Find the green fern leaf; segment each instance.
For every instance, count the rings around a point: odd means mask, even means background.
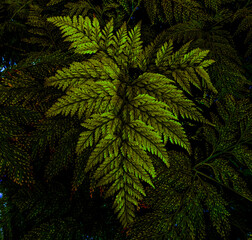
[[[112,41],[113,37],[113,32],[114,28],[113,23],[113,17],[106,25],[104,29],[103,28],[102,33],[101,40],[103,41],[101,45],[104,50],[109,48],[110,45]]]
[[[141,24],[141,20],[128,34],[128,46],[126,49],[126,53],[129,57],[130,60],[128,66],[131,67],[137,67],[138,58],[139,54],[141,54],[143,50],[142,49],[142,41],[140,41],[140,37],[141,33],[140,30]]]
[[[87,81],[84,77],[88,77],[89,76],[87,71],[83,64],[82,64],[78,62],[73,62],[75,63],[71,64],[69,69],[65,68],[61,69],[63,70],[58,70],[56,75],[51,77],[47,79],[46,80],[44,85],[47,87],[48,86],[52,86],[57,87],[58,85],[59,90],[61,87],[64,92],[68,87],[72,87],[78,83],[83,83]]]
[[[78,19],[77,18],[75,14],[73,17],[73,22],[69,16],[65,16],[51,17],[46,20],[53,23],[61,29],[63,33],[63,37],[68,37],[64,40],[67,41],[71,41],[73,42],[70,47],[71,48],[75,48],[75,52],[83,54],[87,53],[92,54],[90,53],[95,53],[99,48],[98,42],[101,37],[98,20],[96,19],[93,24],[95,26],[93,29],[89,17],[85,17],[85,19],[80,15]]]
[[[121,148],[121,152],[124,157],[129,157],[129,159],[135,159],[131,162],[126,162],[126,167],[125,171],[128,171],[133,174],[140,179],[141,179],[148,183],[154,188],[155,188],[148,174],[149,173],[154,179],[155,175],[155,170],[150,159],[146,153],[146,152],[142,150],[139,146],[132,142],[132,143],[129,144],[123,143]],[[122,170],[118,170],[117,166],[115,166],[114,161],[115,158],[118,157],[118,153],[117,149],[113,149],[116,151],[115,154],[106,159],[100,166],[96,171],[94,174],[94,178],[98,179],[100,176],[104,176],[97,184],[97,186],[100,186],[105,185],[112,182],[116,179],[122,174]],[[141,165],[140,162],[144,162]],[[109,173],[107,171],[111,170]],[[134,156],[134,158],[131,157]]]
[[[217,93],[217,91],[212,84],[209,76],[207,72],[203,68],[203,66],[208,66],[216,61],[213,60],[208,60],[202,61],[204,57],[208,54],[209,51],[203,51],[199,49],[195,49],[186,54],[187,51],[191,42],[190,41],[181,47],[181,49],[174,54],[172,54],[172,43],[170,39],[169,46],[165,43],[161,48],[157,54],[157,57],[155,61],[158,68],[162,71],[165,69],[167,69],[163,71],[167,74],[171,73],[173,77],[178,83],[182,88],[185,91],[191,95],[190,82],[201,90],[200,82],[194,72],[194,70],[206,81],[207,87],[215,93]],[[167,70],[168,66],[171,70]],[[195,64],[200,64],[196,67]],[[205,86],[204,83],[203,81],[203,86]]]
[[[97,164],[97,163],[102,162],[104,156],[105,160],[106,158],[111,156],[110,154],[112,153],[113,155],[113,149],[116,148],[117,144],[120,142],[120,138],[107,134],[105,138],[100,141],[96,146],[96,147],[92,153],[88,160],[87,165],[84,171],[87,172]]]
[[[211,165],[213,169],[214,168],[216,176],[219,181],[219,182],[223,182],[226,186],[230,187],[228,182],[232,182],[234,191],[235,191],[240,195],[252,201],[252,194],[249,190],[246,183],[232,167],[228,165],[228,161],[224,159],[220,158],[218,158],[213,161],[215,162],[208,164]]]
[[[173,53],[173,44],[172,40],[169,40],[169,45],[166,41],[164,44],[161,48],[157,53],[157,57],[155,61],[157,67],[158,66],[159,66],[163,64],[168,61],[168,57]]]
[[[124,22],[124,23],[118,31],[117,30],[116,37],[114,34],[113,39],[111,42],[111,48],[107,49],[107,51],[110,56],[115,58],[117,62],[120,67],[126,67],[127,65],[127,59],[125,55],[123,53],[127,47],[127,31],[126,22]]]
[[[81,168],[75,169],[72,190],[76,190],[83,180],[86,173],[93,170],[94,172],[93,178],[98,181],[99,186],[111,184],[104,197],[115,196],[114,207],[122,224],[126,226],[134,221],[134,208],[145,194],[144,188],[140,181],[142,180],[154,187],[150,177],[155,177],[155,170],[150,157],[155,154],[168,168],[171,164],[164,144],[168,139],[184,148],[191,154],[190,144],[181,125],[178,121],[178,114],[193,119],[207,122],[197,109],[193,102],[185,98],[182,92],[175,86],[177,82],[162,74],[146,72],[152,55],[155,51],[154,44],[142,51],[142,43],[140,39],[140,32],[141,22],[127,34],[126,21],[112,37],[113,21],[109,21],[101,35],[98,20],[91,22],[88,17],[84,18],[74,16],[73,21],[68,17],[55,17],[48,19],[60,28],[69,41],[73,42],[72,47],[76,47],[76,52],[83,54],[88,53],[96,53],[93,57],[79,64],[74,63],[70,68],[58,71],[55,77],[49,78],[46,84],[67,89],[66,96],[61,97],[47,112],[46,116],[55,116],[60,114],[73,116],[77,112],[80,119],[85,114],[85,119],[81,126],[88,128],[80,134],[75,151],[78,156],[76,166],[82,166],[82,155],[84,150],[93,149],[89,157],[84,172]],[[157,53],[158,58],[157,63],[162,68],[162,59],[168,59],[165,64],[176,73],[189,47],[190,42],[186,44],[175,54],[171,53],[173,44],[169,40],[169,45],[164,45]],[[131,69],[139,67],[144,72],[141,76],[131,75]],[[181,70],[181,80],[189,87],[189,81]],[[166,58],[166,52],[173,54]],[[190,59],[191,55],[187,55],[186,62]],[[140,63],[136,60],[140,59],[145,63]],[[160,41],[161,37],[156,39],[156,43]],[[193,67],[186,63],[186,67]],[[199,85],[196,79],[195,83]]]
[[[163,8],[166,18],[171,26],[172,24],[173,26],[173,14],[172,3],[171,1],[163,0],[162,0],[161,4]]]
[[[88,119],[83,123],[80,125],[87,128],[90,130],[81,133],[77,144],[76,151],[78,155],[86,148],[89,146],[92,146],[97,143],[100,137],[100,136],[104,136],[107,134],[113,134],[115,130],[115,129],[120,123],[120,119],[116,118],[113,114],[109,113],[104,113],[100,115],[96,114],[91,115],[92,119]]]
[[[162,101],[167,104],[163,106],[172,112],[177,118],[180,114],[184,118],[190,118],[190,119],[206,123],[210,125],[215,126],[204,118],[200,112],[196,108],[196,107],[192,101],[188,99],[184,96],[182,91],[177,89],[174,85],[174,81],[165,77],[164,75],[153,73],[144,73],[137,78],[134,82],[134,87],[128,87],[128,92],[126,96],[131,100],[133,93],[137,95],[138,94],[145,94],[147,93],[160,101]],[[139,113],[135,112],[135,117],[139,117]]]
[[[198,74],[205,80],[205,83],[210,90],[214,93],[217,94],[218,92],[214,86],[212,84],[209,76],[207,72],[200,66],[201,67],[196,67],[195,69]],[[204,83],[203,86],[204,87],[205,87]]]
[[[231,228],[228,217],[231,215],[227,210],[225,206],[229,205],[228,204],[216,190],[212,185],[205,183],[204,185],[205,189],[205,193],[207,196],[205,203],[210,213],[210,218],[218,233],[223,237],[227,236],[230,232]]]
[[[252,150],[249,150],[247,146],[239,144],[238,145],[237,144],[233,150],[232,148],[232,153],[240,164],[247,166],[252,173]]]
[[[92,114],[93,109],[97,109],[101,104],[101,99],[106,102],[105,104],[103,101],[103,107],[107,103],[109,103],[111,99],[115,93],[114,84],[107,82],[105,84],[101,81],[96,83],[90,83],[90,85],[83,85],[78,88],[73,88],[68,91],[66,96],[59,98],[57,102],[47,111],[46,116],[55,116],[61,113],[67,116],[69,113],[72,117],[78,110],[78,117],[80,118],[87,109],[86,115],[89,116]],[[95,84],[100,90],[96,92],[92,90],[94,87]]]
[[[179,70],[176,70],[172,72],[172,75],[173,77],[178,83],[182,88],[184,90],[189,94],[192,95],[189,82],[184,76],[183,71]]]
[[[165,151],[164,146],[159,135],[152,130],[154,130],[152,126],[147,126],[146,124],[139,120],[135,120],[126,125],[125,127],[128,134],[129,140],[130,142],[134,141],[134,140],[138,142],[144,150],[147,150],[153,154],[157,155],[165,162],[168,167],[170,165],[169,164],[167,160],[168,158],[166,150]]]
[[[172,144],[173,143],[178,144],[185,148],[190,154],[191,152],[190,145],[185,135],[184,131],[182,127],[177,121],[173,121],[178,119],[169,111],[160,107],[168,107],[165,103],[159,102],[154,101],[155,98],[144,94],[140,94],[132,100],[130,104],[136,108],[132,110],[138,113],[132,112],[129,114],[134,115],[140,115],[143,122],[146,122],[159,132],[164,134],[164,142],[166,143],[168,137]],[[155,120],[159,119],[163,121]]]

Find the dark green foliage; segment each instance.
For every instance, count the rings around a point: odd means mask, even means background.
[[[252,141],[251,68],[251,61],[243,59],[251,54],[249,22],[251,5],[250,1],[166,0],[139,1],[119,0],[108,0],[69,2],[65,0],[33,1],[29,4],[17,1],[0,5],[0,11],[5,10],[1,32],[4,37],[0,43],[7,60],[14,59],[17,65],[10,67],[1,73],[0,90],[0,191],[4,195],[0,200],[1,222],[5,240],[51,239],[82,240],[88,235],[98,239],[228,239],[247,239],[247,233],[252,231],[249,221],[252,213],[252,157],[251,145]],[[13,52],[5,45],[6,37],[12,41]],[[23,32],[12,36],[8,32],[17,33],[21,27]],[[14,23],[9,23],[9,16],[14,16]],[[246,45],[239,45],[241,38]]]

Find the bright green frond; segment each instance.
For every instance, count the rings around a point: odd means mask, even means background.
[[[146,125],[146,124],[139,120],[136,120],[132,121],[124,127],[127,129],[130,142],[137,141],[140,146],[145,150],[147,150],[153,154],[154,154],[161,158],[166,164],[167,165],[169,165],[168,160],[168,156],[161,139],[159,135],[155,132],[153,127],[149,126]]]
[[[138,58],[139,54],[141,54],[143,50],[142,49],[142,45],[143,41],[140,41],[141,31],[141,20],[128,34],[128,44],[125,53],[129,58],[129,67],[137,67],[137,64],[139,60]]]
[[[113,187],[119,191],[116,196],[114,201],[113,208],[115,209],[115,213],[119,212],[117,216],[124,227],[133,222],[133,219],[135,215],[134,212],[134,205],[137,206],[138,204],[137,200],[141,200],[143,198],[142,197],[137,191],[141,193],[141,194],[145,196],[146,195],[143,187],[138,178],[131,174],[127,174],[124,179],[120,178]],[[109,188],[108,193],[110,190]],[[133,189],[132,187],[133,184]],[[133,191],[131,190],[134,189]]]
[[[178,83],[182,88],[185,91],[189,94],[192,95],[189,82],[187,78],[185,76],[184,72],[178,69],[172,72],[172,75],[176,82],[178,82]]]
[[[195,86],[202,90],[200,82],[197,76],[194,71],[195,70],[206,82],[209,89],[216,93],[217,91],[212,84],[209,77],[207,73],[203,68],[208,66],[216,61],[213,60],[207,60],[203,61],[203,58],[208,54],[209,50],[203,51],[199,48],[191,50],[190,52],[186,54],[190,45],[191,41],[185,44],[174,54],[170,48],[172,47],[172,42],[170,39],[170,43],[169,47],[166,42],[159,50],[157,54],[157,57],[155,61],[160,70],[167,75],[171,74],[175,80],[181,87],[186,92],[191,95],[190,82]],[[199,66],[195,66],[196,63]]]
[[[199,64],[199,66],[203,67],[207,67],[216,61],[213,60],[205,60]]]
[[[209,50],[202,51],[200,48],[200,50],[197,55],[196,53],[193,58],[192,58],[190,62],[193,66],[193,64],[198,64],[208,55],[209,51]],[[211,60],[214,62],[216,61]]]
[[[111,44],[112,44],[113,34],[114,27],[113,22],[113,17],[106,25],[104,29],[102,31],[101,41],[102,40],[101,46],[102,44],[102,49],[104,50],[108,49]]]
[[[186,149],[191,156],[192,152],[190,144],[190,143],[188,140],[184,130],[180,123],[176,121],[168,120],[168,121],[156,124],[158,125],[161,126],[163,131],[161,131],[164,137],[164,143],[166,143],[168,139],[169,139],[172,144],[178,144],[182,147]]]
[[[197,56],[198,56],[201,51],[201,50],[200,48],[196,48],[196,49],[191,50],[189,53],[185,54],[183,59],[181,59],[181,64],[184,65],[182,64],[187,63],[190,62],[191,64],[192,59],[193,59]]]
[[[63,16],[51,17],[47,19],[50,23],[51,22],[60,28],[63,34],[63,37],[68,37],[64,40],[66,41],[70,41],[74,42],[72,43],[70,48],[75,48],[76,53],[84,54],[89,53],[94,53],[100,48],[98,44],[101,37],[101,34],[99,26],[97,19],[94,19],[93,26],[94,27],[92,27],[90,19],[86,16],[84,20],[81,15],[77,16],[80,18],[77,18],[76,14],[74,17],[73,15],[73,22],[69,16]]]
[[[122,174],[122,169],[117,166],[113,166],[115,161],[115,158],[118,158],[116,162],[120,162],[121,160],[117,161],[122,158],[120,157],[122,156],[115,156],[113,157],[108,157],[99,167],[95,172],[93,176],[97,181],[102,175],[102,177],[96,185],[97,187],[106,185],[116,181]]]
[[[55,76],[52,76],[47,79],[46,78],[45,86],[52,86],[57,87],[60,89],[61,87],[64,92],[66,88],[74,86],[78,84],[84,83],[88,81],[89,79],[88,80],[89,75],[84,64],[79,62],[73,62],[75,63],[71,64],[69,68],[63,68],[62,70],[58,70]]]
[[[116,79],[118,76],[120,72],[120,70],[116,64],[110,59],[105,57],[99,59],[89,59],[85,62],[83,62],[83,70],[84,68],[87,75],[87,77],[97,79],[107,79],[111,78],[112,79]]]
[[[109,58],[103,57],[99,59],[89,59],[83,62],[75,62],[71,64],[69,68],[63,68],[62,70],[58,70],[55,76],[49,77],[51,78],[46,79],[45,86],[52,86],[60,88],[64,91],[66,88],[75,87],[82,84],[89,82],[92,80],[100,79],[117,79],[120,73],[120,70],[116,64]]]
[[[91,169],[97,164],[99,163],[104,159],[106,159],[106,157],[110,157],[113,153],[114,149],[120,145],[121,139],[117,137],[107,134],[104,138],[100,140],[100,141],[96,146],[89,158],[85,169],[85,173],[89,171]],[[115,157],[115,161],[118,161],[117,157],[116,159]],[[119,162],[116,163],[119,165]]]
[[[155,60],[156,66],[160,66],[166,64],[164,63],[168,62],[168,58],[169,58],[172,53],[173,55],[173,43],[171,39],[170,38],[169,43],[165,42],[163,46],[161,47],[157,53],[157,58]]]
[[[134,174],[137,178],[142,179],[146,182],[150,184],[153,188],[155,188],[151,181],[148,172],[154,179],[155,175],[155,170],[151,161],[151,160],[145,151],[140,147],[136,144],[132,142],[123,142],[123,144],[121,148],[122,154],[126,159],[127,157],[127,161],[125,161],[125,165],[128,168],[124,170],[127,172],[134,173]]]
[[[190,145],[183,129],[179,122],[173,121],[178,119],[170,111],[163,109],[164,107],[169,108],[166,104],[154,100],[151,96],[144,94],[139,95],[131,101],[131,105],[135,108],[131,114],[136,116],[136,114],[141,116],[140,120],[152,126],[161,137],[164,133],[164,144],[169,137],[170,143],[176,142],[174,143],[179,145],[186,149],[191,153]]]
[[[162,95],[162,99],[169,107],[176,117],[177,116],[181,115],[183,119],[184,118],[188,118],[197,121],[209,124],[210,125],[214,126],[213,124],[206,119],[204,117],[201,113],[202,110],[199,108],[197,108],[193,102],[185,97],[182,91],[171,89],[170,91]]]
[[[127,90],[126,96],[130,97],[131,100],[132,98],[137,96],[141,93],[148,93],[148,94],[156,97],[157,98],[170,91],[175,88],[174,84],[175,84],[174,80],[172,80],[168,78],[163,75],[155,73],[149,73],[145,72],[132,82],[134,83],[133,87],[129,86]]]
[[[113,40],[111,40],[111,43],[110,48],[107,49],[107,51],[110,56],[115,58],[117,62],[120,67],[124,66],[125,67],[127,66],[126,59],[127,61],[126,55],[125,57],[124,52],[127,46],[127,29],[126,22],[124,22],[124,23],[116,33],[116,35],[113,35]]]
[[[58,100],[47,112],[47,116],[55,116],[61,113],[66,116],[70,113],[72,117],[78,110],[79,119],[83,114],[87,109],[86,115],[87,119],[92,113],[94,109],[96,112],[101,105],[101,100],[98,99],[103,99],[103,107],[104,105],[104,100],[108,105],[115,92],[113,84],[108,82],[101,82],[103,81],[97,83],[91,82],[90,85],[83,85],[78,88],[72,88],[66,93],[67,95],[60,98]]]
[[[113,134],[115,130],[116,126],[120,124],[120,119],[116,118],[113,114],[109,113],[104,113],[100,115],[98,114],[93,114],[91,117],[93,118],[88,119],[83,123],[80,125],[90,130],[86,131],[85,131],[81,133],[79,139],[77,143],[76,151],[78,155],[86,148],[89,146],[92,146],[98,142],[100,138],[100,136],[104,137],[108,134]]]
[[[188,67],[184,69],[183,73],[186,79],[199,89],[202,90],[201,84],[196,74],[195,73],[194,69],[192,67]]]
[[[205,87],[205,83],[209,90],[210,90],[214,93],[217,94],[218,92],[214,86],[212,84],[209,76],[206,70],[203,69],[203,67],[196,67],[195,69],[196,71],[205,81],[203,85],[203,87]]]
[[[132,94],[137,92],[150,94],[160,101],[162,101],[167,104],[162,106],[166,109],[172,112],[175,116],[179,116],[179,114],[184,118],[189,118],[196,121],[204,122],[211,125],[213,124],[206,120],[200,112],[202,110],[198,110],[193,102],[185,97],[182,91],[178,89],[174,85],[174,81],[165,77],[164,75],[153,73],[144,73],[137,78],[134,82],[134,87],[128,89],[127,96],[133,99]],[[134,109],[134,112],[131,107],[129,111],[132,116],[134,115],[136,120],[140,115],[139,109]],[[190,71],[190,76],[195,77],[196,74],[190,70],[190,68],[185,69]]]
[[[161,111],[161,107],[166,108],[164,107],[168,107],[165,103],[156,101],[154,97],[150,96],[147,94],[139,94],[139,95],[135,97],[135,98],[131,100],[130,104],[137,108],[142,108],[142,111],[146,112],[149,109],[151,111],[156,107],[160,109]],[[166,112],[166,113],[170,118],[177,119],[177,118],[167,111]]]
[[[101,45],[100,42],[102,35],[100,28],[100,26],[99,22],[97,18],[94,18],[93,21],[92,26],[93,26],[92,30],[93,32],[91,36],[90,37],[91,40],[95,42],[100,46]]]
[[[184,56],[188,50],[191,42],[192,42],[192,40],[182,46],[176,53],[172,55],[171,60],[170,58],[168,64],[172,66],[173,64],[174,66],[179,65],[180,61],[184,59]],[[165,62],[164,65],[165,67]]]
[[[111,185],[106,193],[105,197],[115,196],[113,207],[122,225],[126,227],[133,222],[135,208],[145,195],[145,189],[140,181],[144,181],[156,189],[155,179],[157,175],[154,167],[159,157],[169,170],[176,164],[184,170],[180,172],[178,167],[166,173],[170,193],[174,195],[175,193],[170,186],[175,186],[176,191],[183,191],[188,188],[185,200],[187,210],[176,213],[176,218],[181,224],[190,225],[190,236],[195,239],[197,226],[194,221],[202,221],[202,213],[196,213],[202,210],[202,206],[198,206],[203,193],[196,193],[189,189],[192,185],[190,161],[183,164],[182,160],[187,156],[167,152],[165,145],[168,140],[173,144],[177,144],[187,150],[190,155],[193,151],[183,128],[177,119],[180,116],[212,125],[209,121],[202,116],[200,111],[192,101],[186,98],[177,85],[187,92],[191,92],[190,83],[200,89],[207,87],[215,93],[217,92],[204,68],[212,64],[215,60],[204,60],[209,51],[197,48],[187,53],[192,40],[182,46],[177,52],[173,54],[173,40],[166,41],[165,34],[160,34],[151,45],[142,50],[141,31],[141,21],[128,32],[126,21],[119,29],[114,36],[114,22],[113,18],[108,22],[102,31],[97,18],[92,19],[74,16],[72,20],[68,17],[62,17],[48,18],[51,22],[60,27],[66,39],[73,42],[71,47],[75,47],[77,53],[96,53],[84,62],[72,64],[69,69],[64,68],[55,75],[47,80],[46,85],[68,90],[65,96],[61,97],[47,112],[47,116],[54,116],[60,113],[66,115],[78,113],[79,119],[84,115],[86,120],[80,125],[86,128],[79,136],[75,150],[78,160],[75,164],[82,169],[85,168],[83,172],[75,171],[73,186],[74,191],[82,183],[87,172],[94,171],[92,177],[97,186]],[[188,7],[182,14],[182,9],[186,8],[185,4],[175,3],[174,7],[175,19],[181,18],[188,19],[191,11]],[[86,166],[84,166],[81,156],[91,149]],[[175,204],[175,199],[170,198],[178,209],[183,198],[176,195],[180,203]],[[181,219],[190,211],[192,217]],[[196,72],[204,79],[203,85],[199,79]],[[162,6],[168,5],[162,0]],[[193,204],[197,202],[197,210]],[[193,203],[193,197],[198,200]],[[186,177],[181,176],[185,171]],[[182,236],[186,236],[184,230]],[[92,187],[96,186],[92,182]],[[209,199],[208,204],[212,204]],[[165,227],[169,228],[168,223]]]
[[[69,94],[58,99],[56,103],[52,105],[52,106],[46,113],[46,117],[55,116],[61,113],[65,115],[66,117],[69,113],[72,116],[77,112],[80,107],[85,108],[86,108],[86,99],[83,95],[82,97],[78,95],[75,92],[74,97],[70,91],[67,93]]]

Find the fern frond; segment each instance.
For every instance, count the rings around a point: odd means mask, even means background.
[[[206,87],[215,93],[215,94],[218,93],[218,92],[211,82],[210,78],[206,70],[204,70],[202,66],[197,67],[195,69],[196,71],[205,81],[203,85],[203,87]]]
[[[166,104],[165,108],[173,113],[177,118],[180,114],[184,118],[189,118],[196,121],[204,122],[210,125],[213,125],[209,121],[205,119],[199,111],[201,111],[200,109],[198,110],[192,101],[186,98],[181,90],[177,89],[174,85],[174,81],[165,77],[164,75],[151,73],[145,73],[139,76],[134,82],[134,87],[128,87],[128,92],[126,96],[132,99],[132,95],[137,94],[145,94],[147,93],[152,96],[156,98],[160,101],[162,101]],[[135,115],[136,118],[140,115]]]
[[[221,5],[221,0],[204,0],[205,5],[206,7],[216,11],[217,12]]]
[[[141,31],[140,33],[141,25],[141,20],[128,34],[128,46],[126,49],[126,53],[129,57],[130,60],[128,64],[128,67],[137,67],[137,64],[139,60],[138,58],[139,54],[141,54],[143,50],[142,49],[142,43],[143,43],[140,39]]]
[[[144,199],[145,203],[151,207],[152,213],[148,213],[143,216],[137,216],[131,228],[129,235],[130,239],[143,239],[154,238],[177,239],[181,237],[188,240],[188,235],[204,239],[205,235],[205,227],[202,202],[204,199],[200,186],[200,182],[192,182],[193,176],[190,172],[191,162],[189,158],[181,152],[169,151],[169,155],[173,160],[169,169],[164,169],[162,162],[154,161],[157,171],[157,176],[153,181],[156,187],[155,189],[147,188],[146,192],[146,196]],[[148,231],[141,230],[143,225]],[[176,228],[180,228],[178,233]]]
[[[51,1],[47,3],[47,6],[51,6],[59,3],[63,1],[64,0],[49,0]]]
[[[215,187],[210,184],[206,183],[203,184],[204,188],[206,197],[205,202],[206,205],[209,210],[210,214],[210,218],[214,226],[219,234],[225,239],[226,239],[230,232],[231,228],[230,223],[228,218],[231,214],[227,211],[226,207],[228,204],[218,192],[217,192]]]
[[[173,52],[173,43],[171,39],[169,41],[169,45],[166,41],[164,44],[161,48],[157,53],[157,58],[155,60],[156,66],[162,66],[163,63],[168,62],[168,58],[170,57]]]
[[[113,38],[113,33],[114,27],[113,22],[113,18],[106,24],[105,28],[102,31],[102,36],[101,38],[103,42],[102,44],[104,49],[108,49],[111,44],[112,44]]]
[[[203,66],[208,66],[216,61],[213,60],[206,60],[202,62],[203,58],[207,55],[209,51],[203,51],[199,49],[195,49],[190,52],[191,53],[185,54],[189,47],[190,41],[181,47],[181,49],[174,54],[171,55],[170,49],[168,54],[166,53],[167,43],[164,44],[163,48],[157,54],[156,64],[159,69],[162,70],[169,66],[173,70],[165,70],[165,73],[172,73],[173,78],[178,82],[182,89],[191,94],[189,82],[192,82],[197,88],[201,89],[198,78],[196,76],[193,70],[194,70],[206,81],[207,87],[217,94],[217,90],[213,86],[211,82],[208,74],[203,68]],[[172,48],[172,43],[170,39],[169,48]],[[195,64],[200,64],[196,68]],[[165,54],[165,59],[162,58]],[[180,56],[184,56],[183,58]]]
[[[251,9],[249,8],[242,8],[244,9],[240,9],[234,14],[233,19],[233,21],[238,18],[240,17],[244,17],[243,18],[236,31],[234,34],[234,36],[237,36],[240,32],[245,31],[249,29],[251,29],[252,20]],[[246,45],[246,43],[250,43],[252,38],[251,31],[248,31],[247,37],[246,38],[244,42]],[[248,57],[252,52],[252,47],[251,43],[248,47],[248,49],[245,54],[245,57]]]
[[[77,88],[71,88],[66,94],[68,95],[58,99],[58,101],[46,112],[47,116],[55,116],[61,113],[67,116],[69,113],[72,117],[78,110],[78,117],[80,118],[87,109],[86,116],[89,117],[93,111],[103,111],[106,109],[98,107],[104,106],[108,107],[109,102],[110,103],[111,99],[116,93],[114,85],[112,83],[100,81],[95,83],[93,82],[86,83],[86,85],[82,85]],[[97,91],[93,91],[95,85],[97,90],[99,88],[101,89]]]
[[[230,182],[232,183],[231,187],[240,195],[248,199],[252,202],[252,194],[250,190],[248,188],[246,183],[232,167],[228,165],[228,160],[222,158],[218,158],[214,160],[214,162],[208,164],[214,169],[215,176],[218,181],[229,187],[230,187]],[[251,161],[251,155],[248,155],[247,162],[250,158]]]
[[[81,133],[77,145],[76,150],[78,154],[79,155],[83,150],[89,146],[92,146],[97,143],[101,135],[103,137],[109,134],[113,134],[115,131],[116,125],[117,127],[120,123],[120,119],[116,118],[113,114],[107,113],[103,113],[102,115],[94,114],[92,116],[92,120],[90,119],[86,120],[85,123],[80,124],[82,125],[82,126],[87,128],[90,130]]]
[[[155,176],[155,170],[150,159],[146,153],[146,152],[137,145],[135,143],[131,142],[132,143],[122,143],[122,147],[120,148],[124,157],[127,157],[127,155],[130,157],[134,156],[134,161],[130,162],[126,162],[124,169],[129,172],[132,173],[137,177],[143,180],[148,183],[154,188],[155,188],[147,172],[154,178]],[[96,171],[94,175],[94,178],[98,179],[100,175],[101,176],[105,176],[97,183],[97,186],[101,186],[110,183],[116,179],[120,178],[119,177],[122,173],[122,169],[118,170],[117,166],[115,166],[114,161],[114,159],[118,157],[118,153],[117,149],[114,149],[115,153],[104,161]],[[140,164],[141,160],[143,163],[143,165]]]
[[[53,236],[57,239],[63,238],[74,239],[77,235],[80,239],[83,235],[80,234],[80,232],[76,234],[76,231],[78,231],[77,222],[74,218],[70,217],[65,217],[67,218],[55,218],[48,222],[45,222],[40,224],[32,229],[26,234],[25,234],[23,238],[24,240],[35,239],[44,239],[49,238]]]
[[[156,99],[145,94],[139,94],[136,98],[132,99],[131,104],[134,108],[132,112],[130,112],[130,116],[140,116],[140,120],[149,124],[158,132],[163,133],[164,137],[164,141],[166,144],[168,137],[172,144],[173,142],[180,145],[184,148],[191,154],[191,150],[190,145],[186,137],[183,129],[179,122],[173,121],[178,119],[170,112],[160,107],[168,107],[165,103],[153,101]],[[156,119],[161,119],[159,120]]]
[[[144,150],[147,150],[153,154],[155,154],[159,157],[165,162],[168,167],[170,165],[169,164],[167,160],[168,158],[167,154],[163,147],[165,147],[164,146],[159,135],[153,131],[154,129],[153,127],[145,124],[142,121],[138,120],[134,120],[136,121],[131,121],[126,127],[128,134],[130,143],[134,140],[138,141],[141,146],[142,146]]]
[[[252,174],[252,160],[251,162],[252,155],[252,151],[248,149],[249,148],[244,145],[240,145],[240,144],[236,146],[234,147],[236,148],[232,149],[232,153],[236,159],[242,166],[246,166],[251,172]]]
[[[127,29],[126,22],[124,22],[124,23],[116,33],[116,37],[114,34],[113,39],[113,41],[111,41],[111,46],[107,51],[110,56],[115,58],[119,66],[125,68],[127,65],[127,59],[125,55],[122,53],[126,50],[127,46]]]
[[[63,92],[67,88],[76,87],[83,84],[88,84],[90,80],[103,79],[112,78],[110,79],[115,79],[119,76],[120,70],[118,67],[110,58],[103,58],[98,59],[90,59],[87,61],[79,63],[80,62],[75,62],[71,64],[69,68],[63,68],[62,70],[58,70],[56,75],[46,79],[45,86],[58,86],[58,88],[62,88]],[[101,71],[102,68],[105,71]]]
[[[93,10],[93,7],[88,3],[90,2],[86,1],[78,0],[80,1],[73,2],[69,2],[63,6],[66,8],[63,11],[64,15],[69,15],[67,16],[73,17],[75,15],[77,16],[82,15],[83,17],[87,15],[89,10]]]
[[[165,32],[163,32],[156,36],[156,37],[154,41],[149,44],[149,45],[144,48],[143,52],[140,53],[139,57],[138,66],[142,71],[146,71],[146,70],[148,66],[151,62],[151,56],[157,52],[158,50],[159,45],[163,44],[163,40],[165,36]],[[171,43],[172,44],[173,43],[169,42],[169,47]],[[159,51],[163,51],[164,50],[159,50]],[[172,51],[172,50],[173,49],[169,50]]]
[[[104,156],[105,159],[110,156],[113,156],[113,152],[117,145],[120,141],[120,138],[107,134],[105,138],[100,141],[96,146],[96,147],[92,153],[87,163],[87,165],[85,169],[85,172],[87,172],[92,168],[98,163],[102,161]],[[118,162],[116,165],[118,164],[119,166]]]
[[[91,54],[96,52],[99,48],[98,42],[99,42],[102,35],[101,34],[98,20],[94,17],[93,26],[91,24],[90,18],[86,16],[85,19],[80,15],[78,19],[77,18],[75,14],[72,21],[69,16],[48,17],[47,21],[51,22],[57,26],[62,30],[63,36],[64,37],[68,37],[64,40],[67,41],[71,41],[73,42],[70,47],[71,48],[75,48],[75,52],[78,53],[84,54],[88,53]]]
[[[89,129],[81,133],[77,142],[76,151],[78,157],[76,165],[83,166],[81,155],[83,151],[93,147],[92,152],[88,159],[84,172],[80,168],[75,170],[71,190],[76,191],[88,171],[95,170],[93,177],[101,185],[112,184],[104,197],[116,196],[113,207],[124,227],[133,222],[134,214],[134,208],[145,194],[144,188],[140,182],[140,179],[155,187],[151,180],[155,175],[153,164],[148,154],[155,155],[165,163],[166,167],[170,166],[169,156],[166,151],[164,143],[169,139],[172,143],[176,143],[184,148],[191,154],[190,144],[181,125],[178,121],[177,114],[202,121],[208,122],[197,110],[193,102],[185,98],[180,90],[175,86],[176,82],[169,79],[163,74],[147,73],[147,67],[153,52],[158,51],[159,60],[158,64],[162,65],[161,58],[165,58],[166,46],[160,51],[156,49],[154,44],[142,51],[142,43],[140,39],[140,32],[141,22],[133,29],[127,33],[126,21],[112,37],[113,21],[108,22],[102,34],[97,20],[90,21],[88,17],[84,18],[74,16],[73,21],[68,17],[57,17],[48,19],[60,28],[80,53],[89,53],[91,48],[93,53],[97,53],[91,58],[79,64],[75,63],[68,68],[57,72],[56,76],[49,79],[46,84],[60,88],[69,88],[65,96],[61,97],[47,112],[46,116],[55,116],[60,114],[73,116],[77,111],[80,119],[85,114],[86,121],[81,125]],[[177,53],[171,55],[169,68],[176,70],[189,47],[190,42],[182,47]],[[199,56],[185,56],[188,61],[195,57],[195,62],[200,64],[204,56],[204,52]],[[131,69],[139,67],[144,72],[142,75],[132,74]],[[161,34],[156,40],[156,44],[162,44],[161,39],[165,36]],[[207,67],[212,61],[201,63]],[[85,40],[91,43],[85,45]],[[139,59],[145,63],[138,63]],[[164,135],[164,142],[161,140]],[[96,164],[98,167],[95,171]]]
[[[147,12],[153,26],[156,16],[157,12],[158,2],[157,0],[144,0],[144,5],[146,9]]]

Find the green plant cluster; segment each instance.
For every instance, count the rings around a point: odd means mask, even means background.
[[[0,90],[0,192],[4,195],[0,200],[0,226],[4,240],[60,239],[71,240],[92,239],[155,239],[188,240],[221,239],[228,240],[236,236],[246,240],[252,231],[249,221],[252,213],[252,156],[251,51],[251,2],[243,0],[236,1],[180,0],[104,0],[71,2],[66,0],[34,1],[16,0],[10,3],[6,1],[0,5],[0,11],[6,11],[2,18],[0,49],[4,49],[4,60],[0,65],[8,67],[1,73]],[[9,60],[17,60],[17,65],[9,66],[5,63]],[[5,37],[10,36],[12,44],[6,44]],[[23,32],[19,32],[18,26],[22,26]],[[243,38],[244,44],[238,45]]]

